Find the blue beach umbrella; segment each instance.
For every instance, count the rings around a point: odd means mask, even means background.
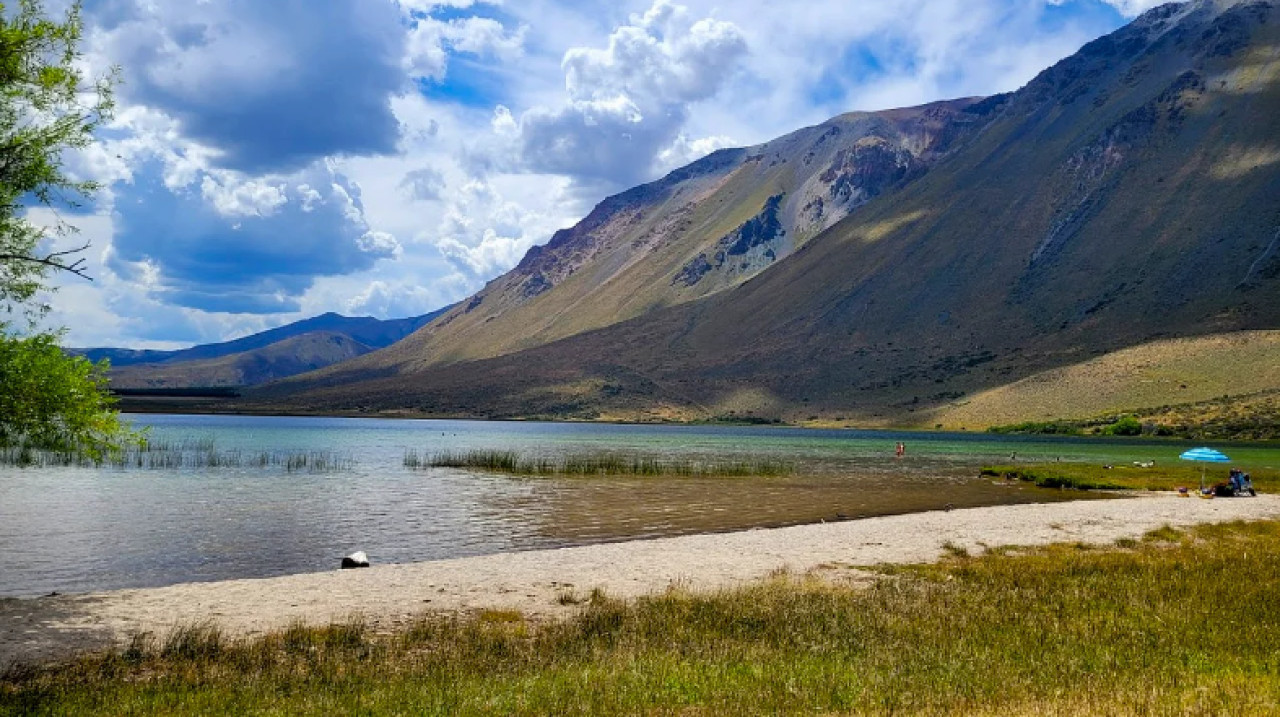
[[[1199,447],[1184,452],[1180,455],[1180,459],[1205,463],[1209,462],[1220,463],[1230,462],[1229,457],[1219,451],[1205,447]],[[1205,467],[1202,466],[1202,474],[1200,487],[1202,491],[1204,487]]]

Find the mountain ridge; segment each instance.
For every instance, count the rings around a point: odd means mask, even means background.
[[[252,386],[314,370],[369,353],[376,349],[357,341],[347,334],[331,331],[310,331],[288,337],[262,347],[205,359],[192,359],[154,364],[135,364],[112,370],[109,375],[112,389],[217,388]]]
[[[500,277],[394,351],[413,368],[502,355],[608,325],[670,305],[687,302],[734,287],[789,254],[814,235],[898,181],[915,178],[906,168],[896,173],[895,165],[931,161],[953,137],[944,131],[947,121],[969,122],[977,99],[966,98],[877,113],[850,112],[753,147],[717,151],[658,180],[604,199],[576,226],[556,232],[546,245],[532,248],[513,270]],[[732,266],[720,261],[721,272],[705,272],[698,280],[678,287],[676,276],[702,253],[714,254],[717,243],[760,215],[771,198],[780,194],[780,231],[742,252]],[[847,156],[858,153],[882,162],[845,163]],[[352,374],[372,366],[364,360],[343,368]]]
[[[452,307],[447,307],[419,316],[401,319],[381,320],[371,317],[349,317],[330,312],[229,341],[198,345],[185,349],[162,351],[109,348],[69,349],[70,353],[83,356],[95,362],[106,359],[112,364],[108,376],[115,388],[225,387],[257,384],[321,368],[383,348],[414,332]]]
[[[1280,257],[1266,249],[1280,230],[1280,42],[1274,2],[1197,2],[1156,8],[1042,72],[1020,90],[951,108],[970,123],[947,138],[943,155],[908,182],[896,182],[767,266],[692,300],[667,303],[531,347],[474,358],[422,356],[438,323],[391,349],[263,390],[253,400],[305,408],[337,407],[447,415],[656,419],[755,414],[794,419],[839,415],[906,424],[961,395],[988,389],[1052,368],[1158,339],[1280,327]],[[755,182],[724,232],[702,232],[702,248],[749,224],[778,192],[771,184]],[[663,255],[667,266],[686,266],[696,246]],[[489,284],[507,287],[520,274],[512,273]],[[555,297],[559,285],[537,295]]]

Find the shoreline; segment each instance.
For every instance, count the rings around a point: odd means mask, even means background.
[[[696,420],[692,421],[657,420],[652,421],[596,420],[564,418],[513,418],[454,415],[401,414],[344,412],[317,412],[253,410],[204,411],[198,410],[139,410],[135,405],[119,408],[121,416],[199,416],[362,419],[396,421],[454,421],[484,423],[531,423],[644,427],[741,428],[783,429],[801,431],[865,432],[914,436],[981,436],[993,441],[1007,440],[1033,442],[1062,440],[1066,442],[1162,446],[1175,444],[1190,446],[1207,443],[1212,445],[1267,448],[1280,448],[1280,438],[1252,439],[1190,439],[1178,437],[1144,435],[1138,436],[1115,436],[1088,434],[997,433],[982,429],[942,429],[923,427],[831,425],[822,424],[737,422]]]
[[[943,556],[949,544],[974,552],[999,546],[1081,542],[1105,545],[1121,538],[1136,538],[1159,527],[1243,520],[1280,519],[1280,496],[1205,500],[1158,494],[1111,500],[1029,504],[905,514],[849,521],[622,542],[257,579],[245,579],[53,597],[0,600],[0,670],[13,663],[59,659],[120,644],[141,631],[162,635],[179,626],[212,622],[231,635],[250,637],[284,628],[297,621],[315,625],[361,617],[377,632],[393,632],[425,613],[468,613],[486,609],[517,610],[534,619],[557,619],[579,610],[574,603],[598,587],[612,597],[630,599],[674,588],[711,591],[747,585],[784,570],[795,574],[816,573],[832,580],[857,581],[867,577],[859,568],[880,564],[932,562]]]

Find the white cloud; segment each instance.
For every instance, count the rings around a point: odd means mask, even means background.
[[[450,53],[457,52],[500,59],[505,62],[513,62],[523,54],[525,27],[509,30],[497,21],[490,18],[472,17],[444,21],[428,17],[414,18],[412,30],[408,34],[404,66],[411,76],[439,81],[445,78]]]
[[[491,122],[491,126],[494,133],[503,136],[516,136],[519,132],[519,126],[510,109],[503,105],[499,105],[495,107],[493,116]]]
[[[380,231],[368,231],[356,240],[357,245],[361,251],[375,256],[384,257],[398,256],[402,251],[402,247],[393,235]]]
[[[474,277],[486,279],[513,267],[534,244],[547,240],[555,230],[570,223],[572,215],[561,214],[560,204],[564,202],[563,185],[556,182],[547,182],[544,177],[540,202],[510,200],[489,180],[471,180],[451,197],[440,225],[428,241],[459,270]]]
[[[692,104],[712,97],[729,78],[748,47],[737,25],[710,18],[695,19],[685,7],[658,0],[646,13],[630,17],[630,23],[613,30],[605,47],[573,47],[565,53],[562,64],[568,101],[557,108],[538,107],[523,113],[520,122],[523,159],[533,171],[568,175],[574,178],[624,187],[650,178],[657,155],[678,139]]]
[[[412,199],[418,201],[429,201],[438,200],[445,187],[445,180],[441,171],[428,167],[413,170],[405,174],[399,186]]]
[[[524,221],[529,213],[513,202],[504,200],[488,182],[475,180],[466,184],[448,207],[434,243],[439,252],[458,266],[476,275],[487,275],[513,266],[533,244],[534,238],[525,232]]]
[[[1134,17],[1140,14],[1158,6],[1170,2],[1184,2],[1187,0],[1102,0],[1106,3],[1114,7],[1126,17]]]
[[[322,200],[322,195],[316,190],[305,183],[301,183],[296,187],[303,212],[312,212]]]
[[[692,139],[681,133],[671,145],[661,151],[657,157],[656,166],[659,173],[668,172],[688,164],[717,150],[738,145],[732,139],[726,136],[720,135]]]
[[[380,280],[371,281],[363,290],[344,304],[344,311],[351,315],[369,315],[379,318],[397,318],[424,314],[456,301],[470,291],[466,278],[458,274],[451,274],[434,281],[428,286],[412,283],[399,282],[393,283]]]
[[[228,172],[217,172],[204,175],[201,184],[201,195],[221,214],[228,217],[241,216],[268,217],[288,201],[283,183],[274,184],[250,179],[241,179]],[[319,199],[319,194],[307,188],[304,201],[313,197]]]

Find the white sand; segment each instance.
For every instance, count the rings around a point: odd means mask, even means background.
[[[1123,537],[1137,537],[1162,525],[1185,526],[1199,523],[1280,518],[1280,495],[1245,499],[1184,499],[1166,495],[1146,495],[1129,499],[1007,506],[925,513],[775,529],[692,536],[517,553],[261,579],[186,584],[158,588],[0,602],[0,664],[62,656],[78,650],[101,647],[147,630],[162,635],[175,626],[211,620],[235,635],[251,635],[284,627],[296,620],[319,625],[360,615],[377,630],[393,629],[426,611],[465,611],[485,608],[518,609],[532,616],[567,615],[578,608],[560,604],[558,597],[570,589],[581,597],[598,587],[613,597],[629,598],[678,586],[700,591],[751,583],[777,571],[840,570],[883,563],[912,563],[936,560],[948,541],[976,552],[985,547],[1073,542],[1108,543]]]

